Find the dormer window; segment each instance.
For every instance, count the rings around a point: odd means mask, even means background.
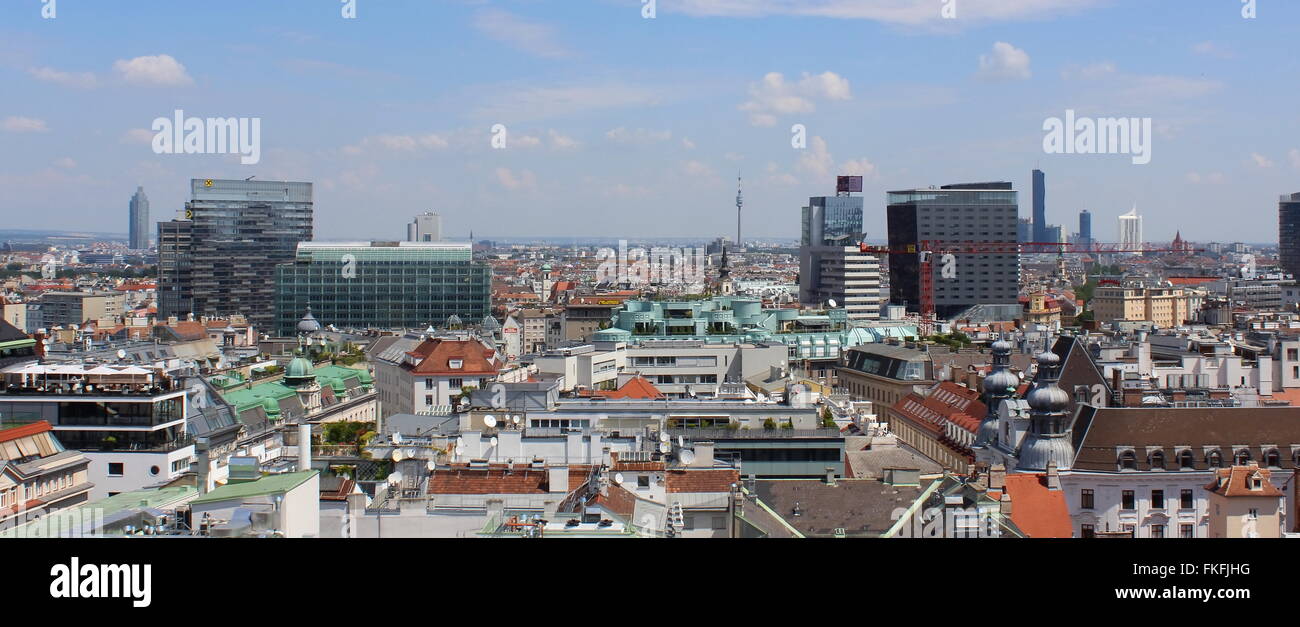
[[[1270,449],[1265,454],[1265,464],[1267,467],[1280,468],[1280,453],[1275,449]]]
[[[1190,450],[1183,450],[1179,455],[1179,463],[1181,469],[1194,469],[1194,453]]]
[[[449,369],[463,369],[463,360],[457,359],[449,360]]]
[[[1212,468],[1222,468],[1222,456],[1217,450],[1209,452],[1206,457],[1207,465]]]
[[[1250,489],[1254,491],[1262,490],[1262,478],[1257,474],[1250,478]]]
[[[1149,464],[1152,470],[1163,470],[1166,468],[1165,461],[1165,454],[1161,451],[1155,451],[1150,454]]]
[[[1121,470],[1137,470],[1136,459],[1136,454],[1132,451],[1125,451],[1120,454],[1118,462]]]
[[[1234,459],[1235,464],[1245,466],[1252,460],[1248,449],[1241,449],[1236,452]]]

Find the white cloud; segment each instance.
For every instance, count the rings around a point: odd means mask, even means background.
[[[529,170],[522,170],[517,174],[508,168],[502,167],[498,167],[495,171],[498,182],[504,187],[511,190],[523,190],[536,188],[536,176]]]
[[[29,132],[45,132],[49,130],[45,121],[41,119],[18,116],[8,116],[0,124],[0,128],[8,132],[22,133]]]
[[[1203,55],[1226,59],[1234,58],[1235,54],[1230,50],[1210,41],[1205,41],[1192,45],[1193,52]]]
[[[1275,165],[1271,160],[1264,156],[1257,153],[1252,153],[1251,158],[1259,168],[1271,168]]]
[[[365,137],[359,144],[347,146],[342,149],[345,154],[354,155],[360,154],[370,149],[376,149],[389,152],[414,152],[418,150],[434,150],[449,147],[449,141],[441,135],[431,133],[419,135],[383,134]]]
[[[580,142],[573,138],[565,135],[551,128],[548,133],[552,148],[558,150],[563,150],[574,149],[580,146]]]
[[[660,11],[681,13],[699,17],[738,17],[751,18],[775,16],[817,17],[839,19],[861,19],[901,25],[939,24],[951,26],[952,22],[999,21],[1010,21],[1053,18],[1063,14],[1105,4],[1108,0],[993,0],[982,2],[958,0],[958,20],[942,19],[938,0],[676,0],[672,3],[660,2]]]
[[[619,127],[605,132],[605,137],[611,141],[619,143],[652,143],[666,141],[672,139],[672,132],[667,130],[661,131],[657,131],[640,128],[634,130],[630,130],[624,127]],[[690,140],[682,140],[686,143]]]
[[[1112,62],[1098,62],[1082,67],[1071,67],[1061,71],[1062,78],[1069,80],[1077,79],[1094,80],[1113,75],[1117,70],[1116,65]]]
[[[38,80],[70,87],[83,88],[93,88],[98,84],[98,80],[93,73],[87,72],[80,73],[74,72],[67,72],[48,67],[32,68],[28,70],[29,74]]]
[[[170,55],[161,54],[150,56],[142,56],[127,60],[119,60],[114,63],[114,69],[128,82],[137,84],[150,85],[180,86],[193,84],[193,79],[188,75],[184,66]]]
[[[682,166],[683,171],[689,176],[705,178],[714,178],[717,176],[712,167],[702,162],[694,160],[691,160],[684,163]]]
[[[865,157],[840,162],[837,167],[835,157],[830,153],[827,142],[821,136],[812,136],[808,148],[800,151],[794,169],[804,175],[803,182],[815,185],[829,185],[835,177],[841,175],[857,175],[870,178],[877,174],[877,167]],[[775,163],[769,163],[767,168],[771,179],[784,184],[789,182],[793,177],[788,174],[781,173]]]
[[[979,58],[979,71],[976,76],[983,80],[995,81],[1002,80],[1024,80],[1031,77],[1030,62],[1030,57],[1024,50],[1016,48],[1007,42],[995,42],[990,54],[982,54]]]
[[[479,12],[474,19],[474,25],[483,34],[493,39],[534,55],[547,58],[562,58],[572,56],[572,52],[558,41],[554,30],[551,26],[527,20],[507,11],[496,9],[487,9]]]
[[[750,114],[750,121],[753,126],[768,127],[776,125],[779,116],[812,112],[816,110],[815,100],[843,101],[852,99],[849,81],[833,72],[828,71],[815,75],[804,73],[798,82],[788,82],[780,72],[769,72],[759,82],[751,84],[749,88],[750,99],[738,107]]]
[[[683,137],[681,141],[683,147],[688,150],[692,150],[696,148],[695,142],[688,138]]]
[[[120,139],[121,143],[130,144],[140,144],[147,145],[151,144],[156,133],[148,129],[138,128],[129,130],[122,135]]]
[[[511,137],[508,141],[508,145],[513,146],[518,146],[526,148],[531,148],[541,146],[542,142],[540,137],[529,135],[519,135],[521,136]]]
[[[66,157],[55,160],[53,163],[55,166],[66,169],[74,169],[77,165],[76,161],[69,157]]]
[[[1197,184],[1222,184],[1226,182],[1226,178],[1224,174],[1220,172],[1214,172],[1203,175],[1196,172],[1189,172],[1185,175],[1185,179],[1188,183]]]

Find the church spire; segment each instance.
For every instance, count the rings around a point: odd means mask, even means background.
[[[1069,436],[1068,411],[1070,396],[1058,386],[1061,368],[1060,357],[1046,348],[1037,358],[1038,369],[1035,379],[1035,385],[1025,397],[1030,407],[1030,429],[1023,442],[1018,458],[1017,468],[1032,471],[1045,471],[1052,462],[1059,469],[1070,469],[1074,456],[1074,448]]]

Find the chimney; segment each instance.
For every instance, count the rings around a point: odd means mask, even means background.
[[[298,471],[312,470],[312,453],[311,424],[305,422],[299,425],[298,444]]]
[[[1059,491],[1062,489],[1060,479],[1058,466],[1055,461],[1049,461],[1046,470],[1047,486],[1050,491]]]
[[[835,475],[835,469],[832,467],[825,467],[825,481],[828,486],[836,486]]]
[[[1006,467],[1002,464],[997,464],[989,467],[988,483],[988,489],[993,490],[1004,490],[1006,478]]]
[[[714,464],[714,442],[698,442],[694,444],[695,459],[691,466],[695,467],[712,468]]]
[[[1012,513],[1012,500],[1009,494],[1004,491],[1000,499],[999,506],[999,511],[1001,515],[1009,517]]]
[[[197,476],[198,490],[200,495],[207,493],[209,489],[210,461],[208,446],[207,444],[201,444],[197,447]]]
[[[567,465],[554,465],[547,468],[549,491],[551,493],[567,494],[569,491],[569,474]]]

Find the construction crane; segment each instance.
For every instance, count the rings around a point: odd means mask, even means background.
[[[1022,254],[1094,254],[1171,253],[1186,254],[1199,252],[1203,250],[1184,245],[1172,248],[1148,244],[1108,243],[1093,242],[1086,244],[1077,244],[1050,242],[961,242],[927,240],[899,248],[876,246],[859,243],[860,253],[876,255],[918,255],[921,335],[927,335],[935,320],[934,307],[934,259],[937,254],[942,268],[955,268],[955,255]]]

